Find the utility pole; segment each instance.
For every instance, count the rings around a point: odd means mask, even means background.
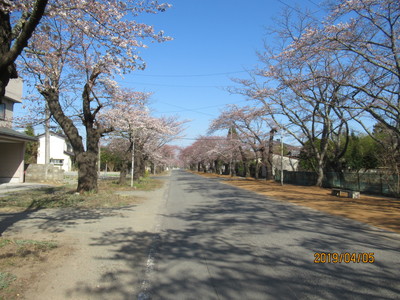
[[[50,161],[50,112],[47,104],[46,103],[45,112],[45,157],[45,180],[47,180],[48,176],[48,169]]]
[[[134,138],[132,141],[132,156],[131,171],[131,187],[133,187],[133,183],[134,171],[134,150],[135,152]]]
[[[232,168],[233,160],[233,144],[232,139],[233,129],[233,125],[231,125],[230,132],[230,142],[231,140],[230,144],[231,148],[230,165],[229,167],[230,169],[230,176],[233,176],[233,166]]]
[[[98,145],[98,177],[100,177],[101,167],[101,147],[100,140],[99,138]]]
[[[281,186],[283,186],[283,136],[281,132],[281,177],[280,175]]]

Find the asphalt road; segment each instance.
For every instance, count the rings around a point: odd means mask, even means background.
[[[400,235],[391,233],[351,220],[322,213],[298,206],[268,199],[264,197],[220,183],[215,179],[207,179],[182,171],[173,171],[170,178],[169,191],[158,222],[158,234],[154,235],[144,282],[139,298],[164,299],[400,299]],[[331,261],[342,259],[342,263],[314,263],[316,253],[329,253]],[[373,260],[373,263],[349,262],[352,253],[357,253],[356,260]],[[323,261],[329,259],[328,255],[320,257]],[[331,253],[339,253],[334,258]]]

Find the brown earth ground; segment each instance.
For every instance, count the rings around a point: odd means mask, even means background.
[[[0,235],[0,300],[27,299],[39,299],[26,294],[28,289],[44,279],[51,270],[56,269],[63,266],[67,260],[76,255],[76,251],[80,246],[76,244],[76,241],[63,233],[51,233],[45,232],[41,234],[35,234],[34,240],[29,240],[33,237],[22,232],[16,235],[8,233],[6,237]],[[88,209],[101,207],[103,208],[142,204],[146,199],[145,197],[114,194],[117,191],[132,191],[133,188],[99,182],[99,194],[87,194],[82,202],[77,201],[76,208]],[[68,188],[65,190],[53,193],[47,193],[33,190],[20,193],[21,202],[28,203],[42,195],[37,204],[46,204],[51,206],[52,203],[63,200],[68,203],[68,198],[74,198],[74,193],[68,193]],[[160,189],[163,185],[162,180],[154,180],[135,183],[134,190],[143,191],[151,191]],[[0,207],[0,213],[16,213],[24,211],[26,207],[19,207],[16,203],[15,206],[10,206]],[[5,273],[10,275],[9,285],[6,289],[3,285],[5,281],[2,277]],[[58,299],[51,297],[43,297],[42,299]],[[76,195],[76,197],[84,197]]]
[[[345,197],[331,196],[331,189],[315,187],[309,187],[286,184],[282,186],[276,182],[248,178],[232,177],[228,175],[220,175],[208,173],[196,172],[192,172],[199,175],[212,178],[220,177],[224,183],[255,192],[259,194],[267,196],[269,199],[289,202],[321,211],[331,214],[345,217],[376,226],[383,229],[400,233],[400,199],[380,196],[376,196],[361,194],[359,199],[353,199]]]

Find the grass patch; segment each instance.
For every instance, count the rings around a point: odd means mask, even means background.
[[[161,187],[162,185],[162,181],[157,179],[154,179],[150,177],[143,177],[138,180],[133,184],[134,188],[138,190],[149,191],[155,190]]]
[[[107,180],[99,180],[98,187],[98,193],[89,193],[79,194],[75,192],[76,186],[72,185],[67,185],[56,187],[46,188],[35,190],[26,191],[10,194],[0,198],[0,209],[7,210],[31,210],[47,208],[65,208],[69,207],[76,208],[102,208],[121,207],[137,203],[142,200],[140,197],[130,196],[122,196],[115,193],[118,191],[124,191],[135,190],[150,191],[160,188],[163,184],[162,180],[145,177],[134,182],[134,188],[130,187],[129,181],[126,185],[119,185],[115,179]]]
[[[100,181],[98,185],[99,194],[106,192],[110,192],[114,193],[118,191],[130,191],[134,190],[145,191],[152,191],[161,188],[163,184],[162,180],[151,178],[153,177],[141,177],[141,178],[133,182],[133,187],[131,187],[130,179],[127,179],[125,184],[122,185],[118,183],[118,180],[112,179],[108,179]]]
[[[0,290],[8,288],[12,282],[16,280],[16,276],[7,272],[0,272]]]
[[[23,240],[19,240],[0,238],[0,299],[12,299],[24,289],[24,279],[18,277],[21,275],[25,275],[23,271],[20,275],[14,275],[21,273],[20,268],[29,268],[34,265],[46,261],[47,256],[50,251],[58,247],[57,243],[50,241]]]
[[[41,253],[45,252],[58,247],[57,243],[52,241],[47,241],[25,240],[12,240],[8,239],[0,238],[0,266],[4,268],[4,264],[15,264],[14,258],[15,259],[31,256],[39,257]]]

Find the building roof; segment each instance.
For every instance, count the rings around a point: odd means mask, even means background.
[[[49,135],[57,136],[64,139],[67,139],[67,136],[61,133],[57,133],[52,131],[48,132],[51,134]],[[45,133],[41,134],[36,136],[39,138],[40,138],[46,135],[45,134]]]
[[[0,142],[4,142],[21,141],[37,141],[39,140],[35,137],[30,136],[24,133],[19,132],[9,128],[4,127],[0,127]]]

